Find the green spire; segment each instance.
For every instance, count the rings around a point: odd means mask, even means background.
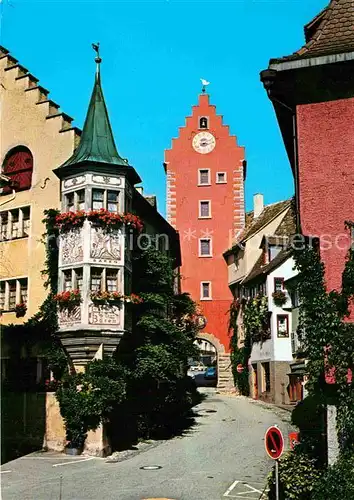
[[[99,44],[92,45],[97,54],[95,60],[97,65],[94,86],[80,141],[79,145],[71,157],[63,164],[61,168],[84,162],[90,162],[110,164],[121,166],[128,166],[128,161],[120,157],[115,144],[101,85],[100,72],[101,59],[99,56]]]

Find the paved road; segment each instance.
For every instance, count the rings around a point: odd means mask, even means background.
[[[264,485],[266,476],[272,466],[271,460],[265,457],[263,437],[266,427],[277,423],[286,434],[290,429],[286,420],[289,414],[285,411],[277,409],[275,413],[262,405],[243,398],[219,395],[209,387],[207,399],[196,408],[196,425],[183,436],[161,443],[120,462],[108,463],[103,459],[82,457],[74,458],[61,455],[39,454],[18,459],[2,466],[2,500],[91,500],[95,499],[136,500],[155,498],[178,500],[220,500],[244,498],[254,499],[259,498]],[[142,470],[141,466],[160,466],[157,470]],[[60,476],[62,476],[62,492],[60,497]]]

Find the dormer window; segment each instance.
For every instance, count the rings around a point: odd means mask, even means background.
[[[199,129],[208,129],[209,127],[209,123],[208,117],[204,116],[199,118]]]
[[[282,246],[274,245],[270,245],[268,250],[268,254],[269,262],[271,262],[280,252],[283,248]]]

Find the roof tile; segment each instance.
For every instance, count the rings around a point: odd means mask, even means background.
[[[288,56],[281,58],[271,60],[271,63],[304,58],[335,54],[354,51],[354,7],[353,0],[331,0],[327,8],[323,11],[312,21],[305,26],[305,35],[312,26],[318,27],[312,33],[306,44],[296,52]]]

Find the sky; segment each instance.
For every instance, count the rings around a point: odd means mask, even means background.
[[[327,5],[328,0],[236,0],[232,1],[184,0],[127,1],[41,0],[1,0],[0,43],[50,91],[49,97],[60,105],[63,111],[76,119],[72,124],[82,128],[93,85],[95,66],[91,43],[100,41],[102,62],[101,69],[103,89],[119,153],[133,165],[143,179],[144,194],[157,194],[159,211],[165,214],[165,174],[163,168],[164,150],[170,148],[171,142],[196,103],[201,89],[200,78],[209,80],[210,102],[214,104],[240,145],[245,146],[248,165],[246,185],[246,209],[251,210],[253,194],[262,192],[267,204],[291,197],[294,191],[292,174],[273,109],[259,78],[259,72],[267,67],[270,58],[288,55],[301,47],[304,42],[303,26]]]

